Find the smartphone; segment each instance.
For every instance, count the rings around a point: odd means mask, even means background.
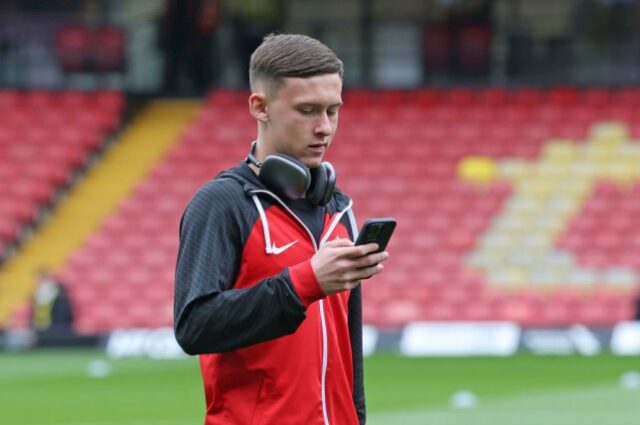
[[[376,252],[380,252],[385,250],[387,245],[396,226],[396,219],[389,217],[385,217],[381,218],[373,218],[366,220],[361,229],[358,237],[354,245],[361,245],[371,243],[377,243],[379,248]]]

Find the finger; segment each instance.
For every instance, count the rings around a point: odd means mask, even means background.
[[[389,256],[388,252],[384,251],[377,253],[372,253],[362,257],[360,257],[356,260],[358,268],[362,268],[377,264],[387,260]]]
[[[337,247],[352,247],[354,243],[350,240],[346,238],[336,238],[325,243],[324,246]]]
[[[360,279],[347,280],[345,279],[341,284],[342,290],[351,290],[356,287],[360,284]]]
[[[351,258],[357,258],[365,256],[369,254],[378,250],[378,244],[374,243],[367,244],[355,246],[345,254]]]
[[[383,271],[384,267],[382,264],[374,264],[374,265],[357,269],[348,275],[347,279],[350,281],[360,280],[364,280],[369,278]]]
[[[356,281],[349,282],[347,285],[347,289],[349,290],[353,290],[355,288],[360,285],[360,280],[356,280]]]

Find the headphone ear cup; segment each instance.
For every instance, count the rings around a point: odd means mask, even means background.
[[[320,205],[324,206],[328,204],[333,196],[336,184],[336,173],[334,167],[329,162],[325,162],[321,165],[326,169],[326,176],[327,174],[326,182],[326,186],[324,192],[323,198],[319,204]]]
[[[294,158],[281,154],[269,155],[264,161],[259,171],[259,179],[269,188],[289,199],[299,199],[305,194],[309,187],[312,179],[308,168]]]
[[[320,166],[310,170],[311,172],[311,184],[307,192],[307,198],[312,204],[324,206],[329,202],[333,194],[335,188],[336,180],[335,170],[329,162],[323,162]]]

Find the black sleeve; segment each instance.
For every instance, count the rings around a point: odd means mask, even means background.
[[[363,339],[362,298],[362,285],[359,285],[351,291],[348,303],[348,322],[352,354],[353,378],[353,401],[358,417],[360,425],[366,424],[366,407],[364,383],[363,346]],[[352,240],[356,240],[358,232],[356,225],[355,217],[351,209],[345,222]],[[346,205],[349,201],[348,197],[338,189],[336,187],[335,197],[340,198],[342,205]]]
[[[366,409],[364,383],[363,358],[362,316],[362,291],[361,284],[351,291],[348,304],[349,314],[348,318],[351,346],[352,352],[354,389],[353,390],[353,399],[359,420],[360,425],[366,424]]]
[[[232,288],[238,272],[244,242],[243,213],[248,214],[242,204],[245,195],[238,183],[230,180],[216,181],[207,184],[194,196],[183,215],[180,226],[180,240],[175,277],[174,326],[177,341],[187,354],[202,354],[234,350],[292,333],[296,330],[306,316],[305,309],[294,290],[287,269],[275,276],[266,279],[249,288],[239,289]]]

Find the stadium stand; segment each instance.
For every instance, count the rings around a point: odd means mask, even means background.
[[[84,166],[90,155],[100,149],[106,137],[119,126],[125,105],[124,96],[115,92],[104,92],[86,93],[69,91],[65,92],[33,91],[22,92],[9,90],[0,92],[0,200],[0,259],[4,257],[9,247],[18,241],[24,228],[34,224],[42,208],[51,204],[58,192],[69,184],[74,173]]]
[[[396,216],[399,225],[389,247],[393,254],[383,274],[365,283],[365,322],[385,327],[396,327],[415,320],[512,320],[525,325],[544,327],[577,323],[602,327],[633,317],[633,301],[637,292],[640,224],[634,217],[640,204],[640,145],[634,138],[640,137],[640,91],[635,89],[604,90],[561,87],[550,89],[466,89],[399,91],[347,90],[337,138],[327,157],[336,167],[340,186],[353,196],[360,221],[373,216]],[[197,187],[224,168],[240,162],[256,129],[246,110],[246,92],[213,91],[191,125],[121,205],[67,261],[58,274],[69,285],[78,313],[77,329],[84,333],[104,332],[121,327],[170,326],[178,222],[183,209]]]
[[[25,326],[25,302],[29,299],[36,282],[35,277],[39,269],[44,267],[53,272],[69,261],[69,256],[94,234],[106,217],[118,209],[119,203],[130,195],[134,185],[148,173],[150,167],[163,157],[166,151],[177,138],[178,133],[190,119],[200,103],[191,101],[153,101],[139,113],[134,120],[114,141],[90,170],[76,184],[29,241],[21,247],[20,252],[0,270],[0,324],[7,319],[7,311],[20,306],[18,314],[11,317],[12,324],[17,327]],[[122,271],[110,265],[105,266],[99,258],[93,265],[91,272],[70,281],[59,280],[72,290],[80,286],[80,291],[74,293],[74,306],[80,311],[84,308],[99,310],[102,302],[96,302],[102,295],[97,294],[89,300],[78,294],[93,283],[92,276],[110,274],[115,282],[102,288],[109,294],[122,286],[126,291],[125,279],[121,278]],[[135,217],[138,223],[135,227],[143,227],[147,221],[142,214]],[[110,250],[116,253],[126,253],[129,248],[124,249],[111,245]]]
[[[224,167],[234,165],[245,153],[246,146],[238,141],[251,139],[254,131],[252,122],[241,105],[246,105],[246,96],[230,92],[222,92],[199,111],[197,118],[182,134],[177,143],[171,146],[162,160],[156,163],[145,178],[138,182],[131,196],[123,201],[115,213],[109,216],[83,246],[74,252],[60,273],[61,279],[69,285],[71,295],[77,307],[77,329],[82,333],[102,332],[121,327],[157,327],[172,324],[172,303],[173,277],[177,247],[177,228],[182,210],[197,187]],[[101,300],[98,307],[92,302],[97,298]],[[215,141],[210,140],[215,133]],[[133,307],[132,300],[137,300]]]

